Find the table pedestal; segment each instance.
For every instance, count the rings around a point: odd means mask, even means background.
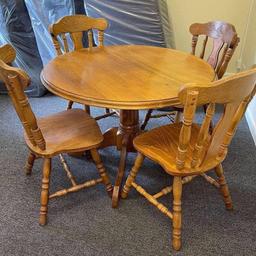
[[[136,151],[133,146],[133,139],[138,135],[140,131],[139,124],[139,112],[136,110],[120,110],[120,123],[118,128],[114,127],[105,132],[104,136],[104,140],[101,149],[110,146],[116,146],[119,151],[120,149],[120,159],[119,166],[115,182],[112,198],[112,207],[115,208],[118,206],[119,197],[120,193],[120,189],[122,185],[123,177],[125,172],[126,162],[127,153]]]

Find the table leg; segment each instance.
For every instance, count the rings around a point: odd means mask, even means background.
[[[117,144],[117,139],[118,127],[114,127],[109,129],[104,133],[104,139],[100,147],[101,148],[103,148],[111,146],[116,146]]]
[[[120,113],[120,123],[116,136],[116,145],[118,150],[121,150],[121,154],[120,159],[118,171],[114,187],[112,198],[112,207],[115,208],[118,206],[119,197],[120,193],[120,189],[122,185],[123,177],[125,172],[127,152],[135,152],[135,150],[133,146],[133,139],[136,137],[140,130],[139,127],[139,112],[136,110],[121,110]]]
[[[115,183],[113,190],[112,199],[112,207],[115,208],[118,206],[119,196],[125,170],[127,154],[127,146],[129,138],[129,135],[124,135],[122,142],[122,146],[120,154],[120,159],[119,166],[116,178]]]

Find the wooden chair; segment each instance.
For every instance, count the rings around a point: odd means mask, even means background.
[[[48,201],[49,199],[65,195],[71,192],[75,192],[81,189],[93,186],[99,183],[103,183],[106,187],[106,189],[110,196],[112,195],[112,186],[109,180],[108,176],[102,163],[97,149],[103,141],[103,136],[95,120],[87,113],[83,110],[79,109],[69,109],[65,111],[45,117],[37,119],[32,110],[25,94],[24,89],[30,84],[30,79],[24,71],[18,68],[9,66],[4,62],[8,62],[14,61],[15,51],[9,44],[0,48],[0,77],[4,82],[7,88],[11,100],[25,131],[24,135],[26,143],[30,151],[26,166],[26,174],[31,174],[34,161],[37,158],[43,158],[43,172],[41,196],[40,219],[39,223],[44,226],[47,221]],[[93,159],[100,174],[99,178],[85,182],[81,184],[77,183],[68,166],[63,156],[63,153],[78,152],[85,150],[90,150]],[[72,185],[70,188],[63,189],[50,195],[49,192],[49,185],[51,170],[51,159],[58,154]]]
[[[83,39],[86,31],[88,38],[88,46],[89,50],[94,46],[93,35],[93,30],[98,30],[98,47],[103,47],[104,37],[104,30],[108,27],[108,22],[103,18],[93,18],[83,15],[72,15],[70,16],[65,16],[61,18],[54,24],[50,25],[49,30],[52,37],[54,47],[55,47],[57,55],[61,55],[69,52],[72,50],[78,50],[84,48]],[[110,112],[110,110],[106,108],[106,114],[99,116],[94,119],[98,120],[116,114],[115,111]],[[67,109],[71,109],[74,102],[69,101]],[[90,106],[85,106],[86,112],[90,114]],[[72,41],[73,46],[71,47],[69,46]]]
[[[234,75],[228,78],[213,82],[211,85],[197,87],[195,84],[183,88],[179,94],[179,99],[184,109],[184,117],[183,123],[176,123],[167,125],[153,129],[138,136],[134,140],[134,147],[139,151],[134,165],[127,179],[121,194],[122,198],[126,198],[132,186],[150,202],[173,221],[173,229],[172,242],[174,250],[179,250],[181,246],[181,206],[182,184],[189,182],[197,175],[201,175],[212,184],[219,188],[224,200],[227,209],[233,209],[232,202],[221,164],[227,155],[228,147],[235,132],[236,128],[244,113],[248,104],[256,91],[256,68],[248,71]],[[152,195],[134,181],[145,156],[161,165],[166,172],[173,177],[173,186],[162,189],[159,193]],[[223,114],[211,134],[209,131],[210,123],[215,111],[215,104],[220,104],[224,106]],[[193,122],[197,106],[203,105],[208,104],[204,120],[202,124],[198,125]],[[160,203],[157,199],[173,191],[173,212],[169,211],[167,207]],[[204,173],[214,168],[218,179],[217,181]]]
[[[0,46],[0,60],[1,60],[7,64],[12,64],[12,61],[13,63],[16,57],[16,52],[15,50],[11,45],[7,44],[5,45]]]
[[[192,36],[192,50],[191,54],[196,56],[196,50],[198,45],[198,41],[199,37],[204,36],[204,40],[202,45],[202,49],[200,55],[199,55],[201,59],[204,59],[212,66],[216,73],[216,79],[222,78],[225,72],[238,44],[240,40],[237,34],[234,26],[228,23],[220,21],[212,21],[214,22],[203,23],[205,24],[196,23],[192,24],[189,29]],[[166,112],[161,114],[156,115],[152,115],[153,110],[148,110],[140,129],[144,130],[150,118],[157,118],[161,117],[166,116],[172,121],[178,122],[181,118],[180,117],[182,110],[181,108],[173,108],[168,108],[160,109],[158,110]],[[208,57],[205,57],[206,47],[210,37],[212,40],[212,49]],[[175,119],[172,117],[176,114]]]

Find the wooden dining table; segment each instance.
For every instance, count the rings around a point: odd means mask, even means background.
[[[116,177],[112,198],[112,206],[117,207],[119,198],[120,190],[125,170],[127,153],[134,151],[133,142],[134,137],[140,133],[139,118],[139,110],[148,109],[154,109],[171,106],[179,106],[178,93],[182,86],[187,83],[208,84],[215,78],[215,73],[213,69],[207,62],[191,54],[171,49],[150,46],[136,45],[124,45],[119,46],[95,47],[91,49],[83,49],[75,51],[56,57],[45,66],[41,74],[41,80],[45,87],[54,94],[66,99],[83,104],[93,106],[120,110],[120,118],[119,127],[112,127],[104,133],[104,140],[101,147],[115,146],[121,152],[119,165]]]

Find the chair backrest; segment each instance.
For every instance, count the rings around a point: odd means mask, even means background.
[[[38,146],[41,150],[45,150],[46,144],[45,146],[45,141],[41,131],[37,124],[37,121],[35,116],[28,101],[26,94],[25,95],[24,90],[30,83],[30,79],[28,75],[22,70],[18,68],[7,65],[6,62],[8,63],[13,61],[15,51],[11,45],[6,45],[0,48],[0,79],[4,82],[12,101],[14,107],[20,119],[26,133],[30,141],[34,146]],[[7,48],[12,55],[5,54]]]
[[[7,44],[6,45],[0,46],[0,59],[4,62],[8,64],[10,64],[15,60],[16,56],[16,52],[15,50],[11,45]]]
[[[104,31],[108,25],[107,21],[103,18],[93,18],[83,15],[72,15],[63,17],[49,27],[50,34],[51,34],[54,46],[58,55],[69,52],[70,50],[66,34],[69,34],[70,38],[73,43],[73,49],[78,50],[84,48],[83,43],[83,32],[87,32],[88,38],[88,43],[90,50],[93,46],[93,37],[92,30],[98,30],[98,37],[99,47],[103,46],[104,36]],[[63,50],[61,46],[61,45],[63,45]],[[62,44],[60,43],[62,40]]]
[[[224,79],[213,82],[210,86],[204,86],[188,85],[180,91],[179,98],[184,108],[184,117],[183,124],[180,135],[176,165],[178,169],[184,168],[185,163],[190,165],[186,168],[199,169],[203,166],[208,166],[222,162],[226,156],[228,147],[235,132],[237,126],[243,116],[244,113],[248,104],[256,92],[256,69],[251,69],[251,70],[239,73]],[[195,148],[193,149],[192,158],[188,159],[188,149],[191,139],[191,128],[196,109],[196,107],[205,104],[209,104],[196,141]],[[215,112],[215,104],[220,104],[224,106],[223,114],[214,128],[212,133],[209,131],[210,123]]]
[[[232,57],[237,46],[240,40],[237,34],[234,26],[228,23],[220,21],[209,22],[204,24],[196,23],[192,24],[189,29],[191,34],[193,35],[192,40],[192,54],[195,55],[197,45],[199,36],[205,36],[203,43],[202,50],[200,56],[203,59],[205,55],[208,38],[212,38],[213,42],[212,49],[208,57],[207,61],[215,70],[218,79],[222,78],[222,77],[226,71],[229,62]]]

